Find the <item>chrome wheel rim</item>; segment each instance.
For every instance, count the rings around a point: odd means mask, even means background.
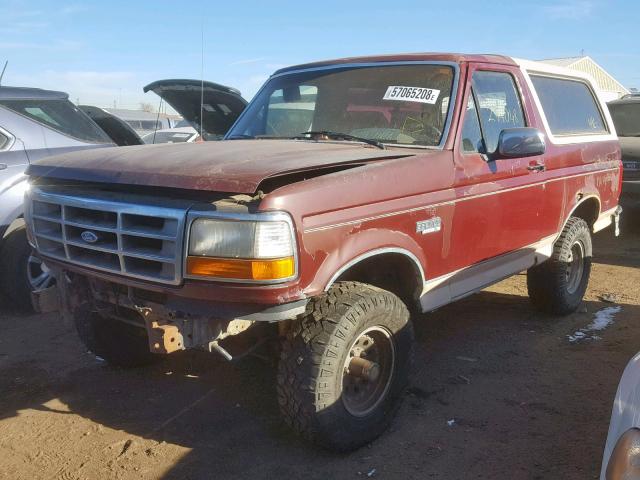
[[[382,327],[376,326],[363,330],[351,345],[343,368],[342,389],[341,396],[344,407],[351,414],[358,417],[366,416],[376,409],[385,398],[387,394],[392,381],[395,363],[395,347],[391,333]]]
[[[567,266],[566,275],[567,289],[568,293],[573,294],[579,289],[582,280],[584,269],[584,247],[581,241],[576,241],[571,248],[571,254]]]
[[[32,291],[42,290],[51,286],[54,282],[54,278],[49,270],[41,259],[32,254],[28,256],[27,265],[27,273],[28,281]]]

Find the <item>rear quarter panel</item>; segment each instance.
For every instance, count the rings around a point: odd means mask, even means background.
[[[528,74],[538,72],[539,66],[534,62],[521,61],[521,66],[526,82],[527,95],[531,98],[534,125],[545,133],[547,148],[544,158],[546,169],[542,176],[544,190],[541,221],[545,229],[560,232],[570,215],[580,203],[590,198],[597,198],[600,205],[600,213],[613,209],[617,206],[620,194],[622,173],[621,152],[614,125],[605,102],[594,87],[594,81],[586,75],[575,73],[575,77],[587,83],[595,97],[609,133],[604,135],[585,135],[558,137],[551,132],[539,99]],[[545,74],[561,77],[567,76],[567,71],[545,66]]]

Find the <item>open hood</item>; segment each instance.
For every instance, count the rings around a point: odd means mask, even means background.
[[[200,113],[203,112],[202,137],[206,140],[218,140],[224,136],[248,103],[241,95],[240,91],[233,88],[206,81],[183,79],[169,79],[156,81],[144,87],[144,92],[153,91],[173,108],[200,133]]]
[[[135,131],[131,127],[131,126],[119,118],[104,110],[95,106],[83,105],[77,107],[90,117],[111,139],[117,146],[123,146],[140,145],[144,143]]]
[[[307,172],[342,165],[354,165],[414,155],[416,153],[401,149],[385,150],[348,142],[321,142],[302,140],[229,140],[216,142],[167,144],[99,149],[48,157],[30,165],[26,173],[31,176],[112,184],[164,187],[215,192],[255,193],[264,180],[290,173]]]

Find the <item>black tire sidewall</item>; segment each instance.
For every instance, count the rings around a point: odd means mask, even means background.
[[[29,311],[33,309],[31,299],[31,284],[30,284],[27,270],[29,257],[32,253],[31,247],[28,243],[26,233],[26,227],[22,225],[10,231],[4,238],[0,250],[0,258],[2,258],[3,267],[0,271],[0,285],[3,294],[9,305],[23,311]]]
[[[531,268],[528,273],[527,284],[530,297],[534,305],[543,312],[556,315],[567,315],[577,310],[581,303],[588,286],[590,275],[592,259],[592,241],[589,226],[583,219],[576,217],[571,217],[568,221],[560,236],[554,246],[552,257],[547,261],[536,267]],[[572,248],[578,242],[583,244],[583,270],[579,285],[575,292],[569,293],[566,275],[567,265],[572,254]]]
[[[340,355],[337,361],[338,373],[334,378],[334,384],[331,390],[338,395],[331,399],[333,403],[324,415],[322,410],[318,415],[318,425],[321,431],[336,433],[344,432],[344,438],[342,442],[347,450],[357,442],[359,438],[370,439],[379,436],[389,425],[399,404],[398,400],[407,384],[410,367],[413,342],[413,334],[408,316],[404,317],[384,311],[375,310],[364,314],[358,317],[361,321],[354,327],[347,321],[340,327],[351,327],[349,336],[340,347]],[[394,344],[395,358],[391,381],[384,399],[373,411],[365,416],[357,417],[351,414],[346,408],[341,397],[343,376],[342,367],[346,362],[352,344],[367,328],[376,327],[381,327],[388,331]],[[358,310],[358,304],[352,308]],[[353,311],[343,317],[347,318]],[[318,393],[323,393],[321,388]]]
[[[149,349],[148,338],[144,329],[115,320],[105,318],[94,312],[75,312],[74,320],[76,328],[81,339],[89,351],[102,358],[111,365],[122,368],[133,368],[145,366],[162,360],[163,356],[152,353]]]
[[[566,235],[562,236],[557,247],[557,254],[555,255],[560,272],[556,276],[560,292],[557,310],[563,313],[569,313],[575,311],[579,306],[587,289],[590,275],[591,266],[592,246],[591,237],[588,225],[584,220],[572,217],[568,225]],[[568,290],[568,283],[565,274],[568,262],[572,254],[572,248],[577,242],[581,242],[583,249],[583,270],[579,285],[575,292],[571,293]]]
[[[387,429],[400,402],[400,398],[407,382],[413,356],[413,329],[406,306],[397,296],[387,291],[360,282],[337,282],[326,293],[310,302],[305,313],[293,325],[283,346],[278,375],[278,396],[280,407],[286,423],[306,438],[319,445],[332,451],[345,452],[358,448],[372,441]],[[393,375],[385,396],[367,416],[353,416],[345,407],[341,398],[344,367],[351,345],[363,331],[374,326],[381,327],[391,334],[395,351]]]
[[[587,289],[590,276],[591,266],[591,240],[587,230],[587,234],[585,237],[584,232],[581,231],[579,236],[576,237],[574,242],[570,244],[569,249],[570,251],[577,241],[582,242],[583,254],[583,270],[581,279],[577,289],[572,294],[568,290],[568,283],[564,281],[564,288],[567,304],[577,309],[582,300]]]

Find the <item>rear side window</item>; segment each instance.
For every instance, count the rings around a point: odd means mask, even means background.
[[[558,136],[594,134],[604,134],[608,133],[602,114],[591,90],[586,83],[580,81],[535,75],[531,75],[531,79],[544,111],[551,133]]]
[[[56,100],[29,99],[25,100],[1,100],[0,105],[10,109],[45,126],[76,139],[93,143],[112,143],[108,136],[87,116],[67,100]]]

